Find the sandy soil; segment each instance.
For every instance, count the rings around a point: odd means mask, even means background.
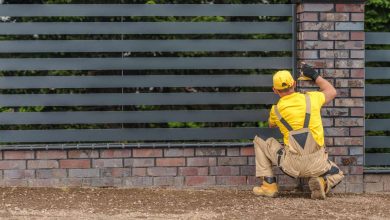
[[[364,194],[360,195],[346,194],[332,194],[324,201],[317,201],[309,199],[309,194],[283,192],[278,198],[270,199],[255,196],[249,191],[245,190],[223,189],[195,190],[196,189],[179,190],[155,188],[151,189],[111,189],[66,188],[62,189],[46,188],[0,188],[1,201],[0,206],[0,219],[7,219],[390,219],[390,194]]]

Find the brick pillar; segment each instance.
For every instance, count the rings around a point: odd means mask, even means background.
[[[363,192],[364,114],[364,45],[364,4],[334,4],[302,3],[297,5],[297,50],[298,62],[303,61],[317,68],[321,75],[329,81],[336,87],[338,94],[335,100],[324,107],[322,113],[326,139],[325,140],[330,155],[330,159],[335,161],[342,169],[346,175],[345,180],[334,190],[338,192]],[[313,82],[302,81],[298,83],[300,90],[309,90],[318,89]]]

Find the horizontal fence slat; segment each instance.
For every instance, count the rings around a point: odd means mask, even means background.
[[[213,93],[203,92],[201,93],[127,93],[123,94],[115,93],[77,94],[44,94],[0,95],[0,106],[99,106],[122,105],[213,105],[236,104],[273,104],[279,99],[273,92],[247,92],[235,93],[221,92]]]
[[[365,156],[365,165],[368,166],[381,166],[390,165],[390,153],[366,153]]]
[[[390,148],[390,136],[366,136],[365,139],[365,148]]]
[[[275,34],[285,34],[292,33],[292,26],[291,22],[35,22],[31,23],[0,23],[0,35],[32,35],[37,34],[46,35],[57,34],[55,35],[80,34],[258,34],[262,33]]]
[[[366,79],[390,79],[390,67],[366,67],[366,73],[365,75]]]
[[[291,16],[293,4],[40,4],[22,4],[18,5],[0,5],[0,16],[6,16],[29,17],[37,16],[41,17],[46,16],[132,16]]]
[[[390,101],[378,102],[367,102],[366,100],[365,109],[366,107],[365,112],[367,114],[385,114],[390,113]]]
[[[390,44],[390,32],[366,32],[365,35],[365,44]]]
[[[277,129],[265,128],[136,128],[132,129],[73,129],[39,130],[0,130],[0,142],[7,143],[15,142],[13,143],[33,142],[37,143],[48,142],[75,142],[79,141],[88,142],[111,141],[156,141],[161,140],[180,141],[203,140],[226,140],[249,139],[253,139],[257,135],[263,138],[271,137],[271,136],[279,138],[282,137]]]
[[[40,76],[0,77],[0,89],[19,89],[54,88],[116,88],[147,87],[258,87],[263,86],[268,87],[272,86],[272,75],[134,75],[132,76]]]
[[[159,69],[270,69],[291,68],[292,60],[290,57],[199,57],[195,58],[165,57],[159,58],[19,58],[21,59],[14,58],[0,59],[0,70],[15,70],[13,71],[22,70],[119,70],[123,69],[132,70]]]
[[[390,84],[368,84],[366,85],[365,94],[367,96],[390,96]]]
[[[137,52],[167,52],[184,51],[182,52],[192,51],[196,52],[201,51],[209,52],[240,51],[291,51],[292,47],[292,41],[279,39],[271,40],[235,40],[237,39],[225,40],[219,40],[30,40],[0,41],[0,53],[27,53],[50,52],[122,52],[126,51]]]
[[[366,130],[373,131],[390,131],[390,119],[366,119],[365,122],[366,126]]]
[[[366,62],[390,62],[390,50],[366,50],[366,59],[365,57]]]
[[[247,122],[266,121],[268,118],[269,111],[264,109],[260,110],[196,110],[188,111],[184,110],[154,111],[132,111],[128,112],[110,111],[99,111],[77,112],[6,112],[0,113],[0,124],[4,125],[19,124],[88,124],[111,123],[156,123],[179,122]]]

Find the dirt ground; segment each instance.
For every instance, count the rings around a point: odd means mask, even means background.
[[[121,189],[99,188],[65,188],[61,189],[49,188],[0,188],[1,201],[0,206],[0,219],[7,219],[390,219],[390,194],[364,194],[360,195],[346,194],[332,194],[324,201],[316,201],[309,199],[310,194],[296,193],[282,193],[278,198],[270,199],[254,196],[249,190],[217,189],[202,190],[198,189],[179,190],[155,188],[151,189]]]

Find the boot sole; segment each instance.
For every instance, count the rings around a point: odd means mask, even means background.
[[[278,196],[278,192],[272,193],[271,194],[265,193],[257,193],[254,191],[252,191],[254,195],[259,196],[267,197],[274,198]]]
[[[309,187],[312,193],[311,194],[311,198],[313,199],[317,199],[324,200],[326,197],[325,193],[324,188],[319,179],[317,178],[311,178],[309,181]]]

